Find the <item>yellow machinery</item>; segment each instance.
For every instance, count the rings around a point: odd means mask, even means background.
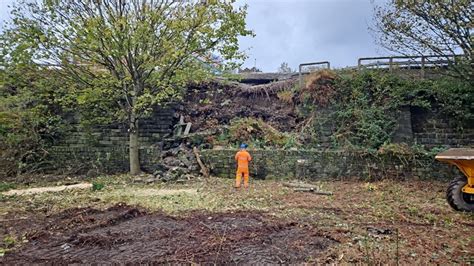
[[[449,205],[456,210],[461,211],[467,211],[474,212],[474,149],[466,148],[454,148],[440,153],[434,157],[438,160],[452,164],[458,167],[465,176],[456,178],[450,183],[446,194]]]

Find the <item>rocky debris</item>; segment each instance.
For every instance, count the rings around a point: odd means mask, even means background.
[[[155,181],[161,181],[165,182],[174,181],[184,181],[193,179],[199,176],[199,166],[196,159],[192,149],[188,147],[182,142],[178,147],[171,148],[163,152],[162,157],[161,164],[157,165],[155,170],[153,173],[153,177]]]

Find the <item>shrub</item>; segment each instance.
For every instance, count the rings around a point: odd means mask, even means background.
[[[240,143],[244,142],[248,143],[253,144],[257,147],[262,147],[267,146],[283,148],[284,147],[288,147],[291,145],[297,145],[296,139],[289,137],[291,135],[280,132],[271,126],[260,119],[248,118],[240,118],[231,121],[229,128],[229,139],[230,143]]]
[[[105,186],[105,184],[103,183],[97,182],[93,182],[92,185],[92,191],[98,191],[102,190]]]

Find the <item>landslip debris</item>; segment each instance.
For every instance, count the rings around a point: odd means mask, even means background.
[[[160,162],[153,165],[153,169],[150,169],[152,174],[137,177],[134,181],[138,183],[168,182],[172,181],[177,182],[184,182],[201,176],[202,172],[202,168],[200,169],[198,160],[195,154],[191,148],[187,147],[185,143],[181,143],[179,146],[170,148],[162,151],[162,156]]]
[[[252,117],[257,119],[261,119],[273,127],[283,132],[289,132],[295,129],[299,121],[293,106],[281,101],[277,96],[277,92],[287,87],[295,82],[274,82],[280,85],[276,85],[272,83],[255,86],[251,86],[243,84],[226,82],[210,81],[191,85],[187,92],[182,104],[179,108],[178,113],[184,117],[184,121],[192,123],[191,132],[199,132],[217,128],[229,124],[232,119],[239,118]]]

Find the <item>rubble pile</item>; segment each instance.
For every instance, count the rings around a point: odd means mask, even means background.
[[[166,182],[171,181],[185,180],[189,180],[195,178],[200,175],[199,171],[199,167],[195,156],[191,148],[189,148],[182,142],[178,147],[163,151],[162,157],[161,164],[157,165],[157,169],[154,171],[153,175],[155,179]]]
[[[151,175],[147,175],[147,178],[140,177],[134,180],[138,183],[170,182],[183,182],[200,177],[200,168],[192,149],[188,147],[182,142],[179,146],[162,151],[161,163],[154,165],[154,169]]]

